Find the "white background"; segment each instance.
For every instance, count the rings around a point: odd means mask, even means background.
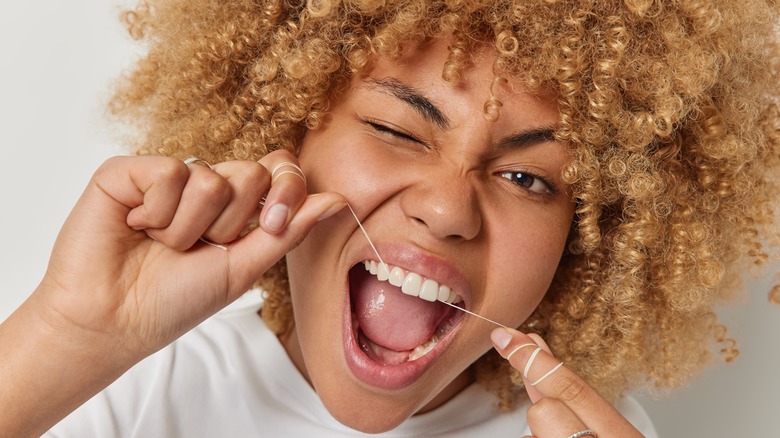
[[[111,80],[123,71],[142,50],[129,40],[117,19],[120,8],[116,1],[83,0],[75,2],[56,0],[39,0],[24,2],[6,2],[0,9],[0,145],[2,149],[0,177],[0,232],[0,320],[5,319],[36,286],[44,271],[50,250],[59,228],[95,168],[108,156],[123,153],[118,137],[104,119],[104,106],[110,91]],[[642,400],[662,437],[780,437],[780,308],[767,303],[766,295],[771,283],[768,279],[759,279],[750,285],[750,291],[724,314],[740,344],[742,353],[736,363],[709,368],[694,384],[661,400]]]

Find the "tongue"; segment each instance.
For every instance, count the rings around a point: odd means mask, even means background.
[[[358,265],[350,273],[350,286],[353,309],[357,317],[360,329],[372,342],[389,349],[397,351],[405,351],[412,350],[430,338],[449,309],[437,302],[431,302],[402,293],[400,289],[386,282],[381,282]]]

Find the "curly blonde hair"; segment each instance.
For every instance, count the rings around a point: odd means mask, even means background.
[[[140,128],[137,153],[203,157],[208,160],[256,159],[279,147],[293,151],[305,130],[320,127],[328,112],[329,97],[378,57],[400,56],[406,44],[446,35],[452,39],[442,78],[456,83],[469,64],[471,51],[480,42],[496,48],[495,81],[511,76],[533,90],[554,90],[561,115],[557,138],[571,145],[573,160],[562,175],[572,186],[577,209],[570,242],[550,291],[522,329],[541,333],[556,355],[609,398],[633,387],[668,388],[684,384],[718,349],[730,360],[737,351],[712,311],[714,305],[736,288],[747,265],[765,263],[777,239],[773,226],[780,148],[776,32],[779,5],[774,0],[600,0],[262,0],[148,0],[123,15],[132,37],[148,41],[148,51],[121,84],[112,102],[112,110]],[[269,295],[262,316],[278,334],[292,327],[292,313],[283,262],[261,280]],[[497,391],[502,408],[513,406],[518,376],[491,350],[474,365],[478,379]],[[490,97],[485,106],[486,118],[499,117],[501,103]]]

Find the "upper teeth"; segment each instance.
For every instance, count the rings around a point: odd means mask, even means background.
[[[392,286],[400,287],[403,293],[421,298],[432,302],[436,300],[449,303],[457,303],[462,301],[461,297],[446,285],[441,285],[437,282],[431,279],[426,278],[417,273],[403,270],[402,268],[384,264],[367,259],[364,263],[366,269],[380,281],[388,281]]]

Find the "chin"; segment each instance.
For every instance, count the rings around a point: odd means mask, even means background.
[[[382,398],[374,395],[365,397],[359,396],[354,396],[344,403],[343,399],[330,402],[323,396],[323,402],[332,416],[343,425],[364,433],[373,434],[391,431],[400,425],[416,412],[408,405],[403,405],[386,398]]]

